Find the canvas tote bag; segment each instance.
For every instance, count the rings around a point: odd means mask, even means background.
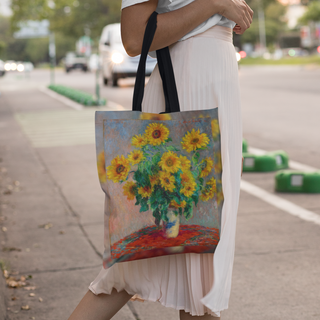
[[[103,257],[103,264],[106,269],[115,263],[182,253],[213,253],[219,241],[220,235],[221,213],[223,198],[221,183],[220,133],[218,119],[218,109],[180,112],[178,96],[168,47],[157,51],[158,66],[162,80],[166,104],[166,112],[162,114],[143,113],[141,107],[144,91],[145,65],[148,52],[156,29],[157,13],[152,13],[145,31],[142,51],[134,90],[133,111],[97,111],[95,118],[96,144],[98,174],[102,189],[105,193],[104,232],[105,236],[104,240],[105,250]]]

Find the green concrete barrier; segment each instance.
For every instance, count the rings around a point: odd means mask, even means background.
[[[242,144],[242,151],[243,153],[247,153],[248,151],[248,143],[246,139],[243,139]]]
[[[65,86],[59,85],[49,85],[48,88],[70,99],[86,106],[96,106],[105,105],[106,103],[106,99],[100,99],[100,101],[97,101],[95,97],[90,94],[71,88]]]
[[[281,192],[290,192],[311,193],[320,193],[320,171],[314,172],[307,172],[288,170],[282,170],[277,173],[275,177],[276,187],[275,186],[276,191]]]
[[[275,152],[270,152],[263,155],[256,155],[248,153],[243,153],[244,160],[243,165],[243,172],[269,172],[288,168],[289,158],[287,154],[283,151],[273,151]]]

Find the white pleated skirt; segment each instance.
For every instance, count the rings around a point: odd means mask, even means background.
[[[221,134],[222,182],[224,197],[221,226],[221,238],[214,254],[182,254],[159,257],[135,261],[118,263],[107,269],[102,269],[96,279],[90,284],[89,289],[95,294],[105,293],[109,295],[114,287],[118,291],[124,290],[145,300],[160,302],[162,305],[184,311],[197,316],[207,313],[219,317],[221,311],[227,308],[230,294],[235,242],[236,221],[239,199],[242,152],[242,134],[238,71],[234,47],[232,43],[232,29],[220,26],[215,26],[205,32],[170,46],[170,51],[175,75],[181,111],[210,109],[218,107]],[[165,108],[165,103],[160,75],[157,66],[152,74],[146,87],[143,103],[143,111],[153,113],[163,112]]]

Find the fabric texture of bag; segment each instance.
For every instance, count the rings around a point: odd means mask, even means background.
[[[157,51],[158,66],[162,80],[167,112],[163,114],[142,113],[141,107],[144,91],[145,62],[156,29],[157,13],[153,12],[147,25],[135,84],[132,111],[96,111],[96,140],[97,162],[100,183],[105,195],[105,251],[103,257],[103,264],[106,269],[116,263],[173,254],[190,253],[213,253],[219,241],[223,198],[221,179],[220,133],[218,119],[218,109],[180,112],[178,96],[168,47]]]

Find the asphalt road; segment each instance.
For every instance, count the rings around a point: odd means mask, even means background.
[[[320,218],[320,196],[307,194],[279,194],[274,192],[274,173],[245,173],[242,178],[251,188],[242,188],[237,226],[236,248],[232,291],[229,309],[222,314],[222,320],[262,319],[320,319],[319,305],[320,301],[320,223],[305,221],[308,213]],[[9,74],[0,80],[1,103],[5,103],[12,111],[17,127],[22,131],[61,194],[80,221],[79,226],[84,229],[92,248],[101,253],[103,241],[102,220],[103,196],[98,186],[94,163],[94,140],[92,134],[92,122],[93,110],[80,111],[76,117],[70,108],[40,92],[38,88],[47,84],[49,80],[49,72],[36,70],[28,78],[20,74]],[[309,67],[242,67],[239,71],[242,101],[244,136],[251,147],[269,151],[281,149],[287,152],[291,160],[320,169],[320,92],[319,87],[320,69]],[[101,87],[101,96],[130,109],[133,89],[133,79],[119,80],[119,88]],[[90,73],[72,72],[68,74],[56,71],[56,82],[93,93],[95,89],[95,76]],[[177,319],[177,313],[153,303],[135,303],[134,306],[141,319]],[[72,124],[72,132],[67,136],[50,135],[43,137],[43,126],[58,131],[51,120],[53,116],[61,117],[58,130],[63,130],[63,120],[68,125]],[[61,310],[67,312],[73,308],[87,287],[85,281],[79,283],[74,278],[73,287],[78,292],[71,302],[64,306],[60,296]],[[94,278],[97,267],[82,271],[87,282]],[[291,205],[301,213],[300,218],[295,216]],[[81,133],[86,144],[74,138]],[[122,319],[132,319],[125,316],[131,310],[123,310]],[[51,268],[43,263],[43,274]],[[0,119],[0,129],[5,127],[6,123]],[[85,266],[99,263],[97,259],[91,264],[86,261]],[[2,139],[1,146],[5,146],[7,140]],[[72,260],[67,266],[72,268]],[[72,255],[76,261],[78,255]]]

